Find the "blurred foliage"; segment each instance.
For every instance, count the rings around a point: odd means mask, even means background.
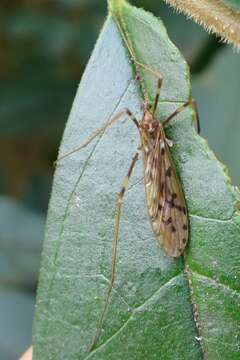
[[[36,270],[38,266],[41,243],[43,236],[43,223],[51,190],[53,171],[53,162],[56,158],[58,146],[73,99],[84,68],[88,60],[107,12],[106,1],[90,0],[2,0],[0,4],[0,169],[1,173],[0,190],[2,197],[0,202],[1,220],[6,223],[5,230],[0,232],[1,267],[5,269],[1,278],[1,293],[6,287],[15,287],[19,292],[21,287],[32,292],[36,284]],[[238,165],[239,142],[237,138],[239,131],[239,105],[238,101],[239,85],[239,58],[230,47],[220,44],[215,37],[209,35],[201,28],[183,16],[178,14],[159,1],[151,0],[136,0],[131,2],[150,11],[162,18],[168,30],[170,37],[186,58],[193,70],[193,95],[198,99],[203,132],[220,159],[225,161],[236,184],[239,184],[240,169]],[[34,255],[29,258],[24,251],[26,245],[30,254],[34,247]],[[9,337],[16,338],[16,334],[9,332]],[[16,355],[9,354],[9,359],[15,359]],[[16,315],[15,322],[23,321]],[[12,267],[12,259],[18,265]],[[24,224],[22,230],[20,224],[21,220]],[[24,233],[24,226],[29,231]],[[30,338],[26,331],[26,339]],[[2,320],[1,327],[5,326]]]
[[[32,321],[34,310],[34,296],[30,293],[14,289],[4,289],[0,288],[0,316],[1,320],[0,333],[0,356],[1,360],[14,360],[18,359],[20,354],[24,352],[31,342],[31,333]]]
[[[238,10],[240,9],[240,1],[238,0],[224,0],[224,1],[226,4],[227,5],[232,7]]]

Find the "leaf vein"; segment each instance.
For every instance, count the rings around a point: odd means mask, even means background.
[[[82,360],[86,360],[89,359],[91,355],[92,355],[96,352],[104,347],[114,338],[126,327],[129,322],[137,312],[142,310],[146,305],[149,302],[163,289],[167,286],[168,286],[176,279],[182,275],[180,272],[179,274],[175,275],[172,277],[165,283],[161,286],[143,303],[134,309],[128,318],[121,326],[117,331],[103,343],[97,347]],[[162,328],[160,329],[164,329],[173,324],[171,323],[172,324],[168,324]]]
[[[237,295],[240,299],[240,292],[237,290],[231,287],[230,286],[223,283],[218,280],[204,274],[202,274],[193,270],[191,270],[192,273],[201,278],[208,279],[214,286],[219,288],[220,287],[224,290],[226,290],[233,293],[233,295]]]

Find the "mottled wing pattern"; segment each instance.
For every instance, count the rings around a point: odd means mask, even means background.
[[[160,131],[153,148],[145,152],[143,148],[144,155],[145,179],[145,183],[147,202],[150,218],[154,232],[160,243],[168,255],[175,257],[180,256],[183,252],[188,240],[188,220],[186,204],[180,182],[173,164],[168,146],[163,130]]]

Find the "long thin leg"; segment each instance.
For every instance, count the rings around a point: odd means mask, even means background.
[[[56,165],[59,161],[78,151],[79,151],[83,148],[89,145],[91,142],[93,140],[99,135],[105,131],[108,127],[112,126],[114,122],[115,122],[119,119],[125,114],[132,120],[137,127],[138,128],[139,128],[139,124],[137,120],[134,116],[129,109],[124,109],[116,114],[116,115],[107,122],[99,129],[94,133],[91,135],[89,139],[77,148],[65,154],[57,159],[54,164]]]
[[[90,351],[92,351],[95,347],[101,333],[101,329],[103,321],[107,311],[110,301],[110,299],[114,284],[115,280],[116,272],[117,250],[119,238],[120,228],[121,211],[123,203],[124,196],[129,184],[129,180],[133,171],[135,165],[138,159],[139,155],[140,148],[139,148],[132,160],[131,164],[128,171],[127,175],[124,180],[121,190],[118,195],[117,203],[116,208],[116,215],[115,230],[112,247],[112,264],[111,277],[109,286],[105,303],[103,310],[100,317],[98,321],[97,328],[92,344],[91,343]]]
[[[153,116],[154,118],[157,108],[160,94],[160,90],[162,86],[163,79],[162,78],[158,78],[158,84],[155,98],[153,110]]]
[[[133,62],[139,66],[150,72],[158,78],[158,83],[157,90],[154,103],[153,112],[153,116],[155,115],[157,108],[160,94],[160,90],[162,86],[163,80],[161,73],[156,70],[154,70],[149,67],[148,66],[141,63],[136,60],[132,51],[122,31],[123,30],[120,30],[128,49],[131,55]],[[200,122],[198,109],[196,100],[192,99],[191,99],[184,104],[180,107],[164,121],[163,125],[164,124],[168,123],[172,118],[182,111],[188,106],[190,105],[194,108],[196,116],[197,126],[197,130],[198,134],[199,134],[201,130],[200,126]]]
[[[197,105],[195,100],[190,100],[186,102],[183,105],[178,108],[168,117],[164,120],[163,125],[164,126],[174,117],[185,109],[186,107],[191,106],[194,108],[196,114],[197,124],[197,130],[199,134],[200,132],[200,125],[199,116],[197,108]]]
[[[200,122],[199,113],[198,109],[197,102],[196,100],[192,99],[192,104],[195,111],[197,124],[197,131],[199,135],[201,131]]]
[[[152,114],[154,117],[158,106],[158,103],[160,94],[161,86],[162,88],[163,79],[162,77],[158,77],[157,89],[155,97],[153,109]],[[136,76],[136,80],[138,80],[141,84],[141,76],[139,74]],[[147,107],[150,109],[150,104],[148,100],[147,102],[147,106],[146,105],[145,103],[145,107],[144,109],[146,109],[146,107]],[[157,76],[159,75],[153,74]],[[144,114],[143,115],[144,117]]]
[[[143,63],[138,62],[134,56],[132,51],[127,43],[127,40],[125,39],[127,46],[132,58],[132,61],[138,66],[146,70],[152,74],[158,79],[157,90],[154,102],[153,111],[153,116],[155,115],[157,108],[160,94],[160,90],[162,86],[163,80],[163,78],[160,72],[154,69],[152,69],[146,65],[142,64]],[[149,98],[147,94],[145,94],[145,97],[148,103],[150,104]],[[141,85],[141,76],[137,76],[137,78],[140,82]],[[124,34],[123,35],[124,37]]]
[[[135,56],[133,50],[127,40],[126,35],[125,35],[117,18],[114,16],[116,22],[122,37],[127,48],[130,54],[132,60],[135,64],[144,69],[148,71],[154,75],[158,78],[158,87],[157,92],[154,103],[153,112],[154,116],[157,109],[160,92],[161,86],[162,86],[163,78],[162,74],[157,70],[156,69],[152,69],[146,65],[138,61]],[[192,105],[194,109],[196,114],[197,126],[197,132],[200,133],[200,126],[199,115],[196,101],[192,99],[184,104],[184,105],[174,112],[169,118],[164,121],[165,124],[169,121],[176,115],[183,110],[186,106],[191,105]]]
[[[137,65],[148,71],[157,77],[161,79],[163,79],[163,77],[161,73],[158,70],[152,69],[146,65],[142,63],[137,60],[131,47],[129,44],[127,39],[122,29],[120,24],[119,23],[118,19],[115,17],[114,17],[118,27],[119,31],[120,32],[126,46],[130,54],[132,61]]]
[[[158,78],[158,84],[160,83],[160,85],[158,85],[159,90],[160,90],[163,81],[163,77],[162,75],[158,70],[150,68],[150,67],[138,61],[135,56],[133,50],[128,42],[128,41],[124,32],[122,29],[120,24],[116,16],[113,15],[115,20],[118,27],[120,33],[129,52],[131,57],[131,59],[135,64],[136,65],[146,70],[151,73]],[[152,111],[154,112],[156,111],[159,95],[159,93],[157,99],[155,98],[154,110]]]

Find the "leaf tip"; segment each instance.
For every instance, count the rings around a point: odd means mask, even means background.
[[[113,13],[118,10],[118,8],[122,6],[122,5],[126,3],[126,0],[108,0],[108,6],[109,12]]]

